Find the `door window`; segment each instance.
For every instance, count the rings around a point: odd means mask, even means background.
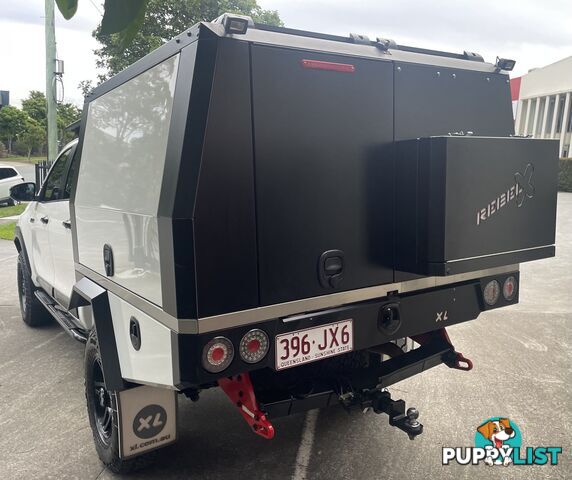
[[[46,202],[64,199],[63,181],[67,162],[71,149],[62,153],[56,161],[49,174],[44,184],[41,200]]]
[[[79,164],[78,159],[80,155],[74,155],[71,161],[68,171],[65,184],[63,196],[64,199],[69,199],[71,195],[72,183],[77,169]]]
[[[17,176],[19,174],[13,168],[7,167],[0,167],[0,180],[2,180]]]

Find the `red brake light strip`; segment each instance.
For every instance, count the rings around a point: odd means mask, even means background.
[[[335,71],[345,73],[355,73],[355,66],[351,64],[347,64],[314,60],[304,59],[300,61],[302,68],[321,70]]]

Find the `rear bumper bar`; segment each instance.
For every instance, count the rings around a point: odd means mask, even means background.
[[[197,386],[213,384],[220,378],[264,368],[275,368],[275,349],[274,340],[277,335],[345,320],[352,319],[354,327],[353,351],[363,350],[378,346],[399,338],[412,337],[477,318],[482,311],[518,303],[518,292],[511,301],[506,301],[501,294],[497,303],[492,307],[485,304],[483,300],[483,289],[487,282],[494,278],[501,284],[509,276],[516,277],[518,286],[519,275],[516,271],[496,275],[404,294],[394,294],[378,299],[356,303],[333,309],[267,321],[205,334],[184,334],[178,336],[180,369],[182,384],[186,386]],[[225,336],[234,344],[236,352],[242,336],[253,328],[260,328],[266,332],[270,340],[270,350],[261,362],[254,364],[244,363],[237,354],[230,366],[224,371],[218,374],[211,374],[202,369],[201,354],[204,346],[215,336]],[[382,312],[388,307],[395,308],[398,313],[399,325],[390,329],[384,328]],[[397,378],[400,374],[396,372],[391,376]]]
[[[357,392],[369,389],[374,385],[378,388],[384,388],[444,363],[452,368],[456,368],[456,359],[458,355],[453,346],[444,336],[435,333],[428,342],[416,349],[385,361],[378,366],[354,371],[351,378],[351,384],[352,390]],[[260,397],[260,407],[271,418],[280,417],[303,412],[312,409],[325,407],[340,404],[340,393],[330,389],[313,393],[302,398],[296,398],[292,397],[283,399],[266,401]]]

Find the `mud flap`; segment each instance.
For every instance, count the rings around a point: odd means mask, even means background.
[[[147,386],[141,386],[116,393],[120,452],[121,458],[128,458],[174,443],[177,438],[177,411],[176,392],[172,390]]]

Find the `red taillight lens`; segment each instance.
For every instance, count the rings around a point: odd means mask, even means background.
[[[202,364],[206,371],[213,373],[217,373],[226,369],[232,362],[234,355],[234,348],[231,341],[224,337],[215,337],[204,346],[202,356]]]
[[[497,302],[499,298],[500,294],[500,285],[497,280],[493,280],[488,282],[485,287],[483,293],[483,297],[488,306],[494,306]]]
[[[263,330],[257,329],[253,329],[246,333],[241,339],[239,351],[241,359],[248,363],[256,363],[262,360],[266,355],[269,349],[269,342],[267,334]]]
[[[300,61],[303,68],[320,70],[324,70],[340,72],[345,73],[355,73],[355,66],[351,64],[347,64],[314,60],[304,59]]]
[[[517,282],[515,276],[508,276],[504,282],[503,287],[503,294],[504,298],[508,301],[512,301],[515,297],[517,292]]]

